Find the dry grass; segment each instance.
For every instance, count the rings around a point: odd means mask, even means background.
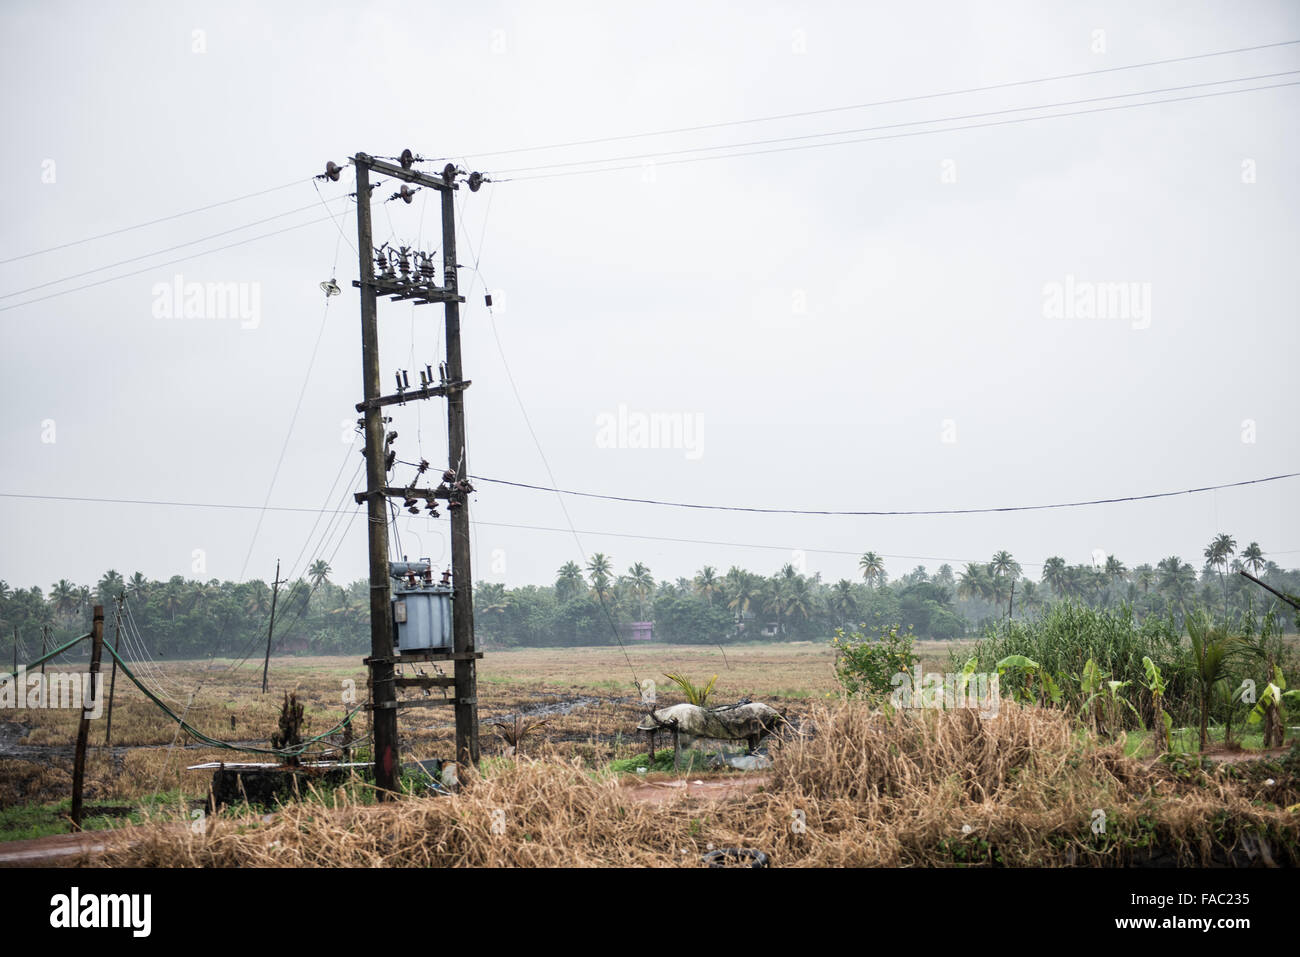
[[[1261,803],[1298,791],[1293,772],[1266,794],[1262,783],[1174,771],[1124,758],[1121,743],[1102,746],[1075,733],[1062,713],[1005,705],[999,718],[983,721],[967,711],[878,714],[859,702],[814,707],[810,716],[816,731],[778,746],[769,789],[736,801],[703,805],[684,798],[657,805],[638,802],[615,780],[591,774],[574,760],[518,760],[483,776],[470,776],[460,794],[450,798],[409,798],[384,806],[360,805],[342,788],[324,801],[288,806],[267,821],[257,814],[224,814],[210,819],[205,834],[155,825],[132,847],[115,849],[96,863],[113,866],[694,866],[710,847],[748,847],[766,851],[778,866],[884,866],[1125,864],[1154,848],[1190,865],[1216,862],[1250,834],[1267,835],[1274,855],[1294,863],[1300,843],[1300,815]],[[1105,810],[1106,833],[1092,833],[1093,813]]]

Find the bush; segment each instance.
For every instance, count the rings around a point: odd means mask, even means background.
[[[863,633],[865,626],[846,635],[842,628],[837,629],[831,643],[836,652],[835,675],[850,695],[887,694],[895,687],[893,679],[896,674],[909,672],[920,660],[913,650],[914,634],[909,630],[900,634],[900,627],[896,625],[881,629],[879,638],[868,638]]]

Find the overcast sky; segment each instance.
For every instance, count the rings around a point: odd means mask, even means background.
[[[976,124],[1297,81],[1300,45],[859,109],[837,108],[1300,40],[1300,8],[1288,2],[768,4],[608,4],[5,3],[0,16],[3,129],[0,260],[290,183],[265,195],[0,265],[0,492],[257,506],[335,508],[362,461],[343,424],[362,393],[351,168],[338,183],[311,184],[327,160],[413,151],[514,180],[460,193],[464,349],[471,472],[549,486],[506,367],[559,487],[618,495],[744,506],[877,511],[1025,505],[1186,489],[1300,471],[1296,386],[1298,254],[1297,85],[1001,125]],[[1290,568],[1300,564],[1300,479],[1141,503],[1000,515],[861,518],[727,514],[570,498],[567,520],[554,495],[481,483],[473,502],[476,577],[518,584],[551,582],[559,565],[604,550],[620,572],[640,560],[662,579],[738,564],[769,574],[788,561],[831,580],[854,576],[863,550],[885,554],[890,575],[1012,551],[1034,578],[1047,555],[1088,563],[1097,548],[1134,565],[1178,553],[1198,567],[1208,539],[1225,530]],[[301,567],[320,552],[343,582],[365,575],[364,519],[332,527],[303,512],[245,510],[0,498],[0,576],[14,586],[96,580],[104,570],[238,580]],[[441,307],[380,302],[383,384],[441,357]],[[436,250],[437,194],[423,190],[408,207],[378,189],[375,238]],[[396,410],[399,458],[446,464],[444,402]],[[161,291],[177,283],[240,283],[247,315],[189,317]],[[848,130],[872,141],[681,163],[713,152],[661,154]],[[400,521],[403,552],[448,563],[446,524],[420,517]],[[673,448],[645,448],[623,415],[686,425]],[[813,115],[532,152],[502,151],[826,110]],[[1076,315],[1105,282],[1133,293],[1107,316]],[[168,261],[302,223],[311,225],[167,266]],[[336,265],[342,293],[326,309],[320,286]],[[569,164],[609,158],[631,169],[593,173]],[[146,255],[274,217],[268,222],[152,256]]]

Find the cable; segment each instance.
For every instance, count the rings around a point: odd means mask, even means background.
[[[595,160],[583,160],[527,167],[502,169],[496,172],[504,174],[560,169],[601,163],[651,159],[661,157],[784,143],[941,123],[1003,115],[1164,93],[1222,85],[1228,83],[1249,82],[1298,74],[1300,70],[1288,70],[1274,73],[1206,82],[1028,106],[858,128],[717,145],[619,156]]]
[[[495,151],[468,154],[478,157],[499,156],[579,146],[584,146],[701,131],[828,114],[925,100],[957,95],[979,93],[1047,82],[1078,78],[1249,52],[1298,44],[1300,40],[1284,41],[1127,65],[954,90],[827,108],[654,131],[611,136],[529,147],[521,147]],[[440,156],[439,161],[450,158]]]
[[[160,268],[251,243],[298,229],[329,221],[329,216],[289,226],[275,231],[195,253],[162,263],[157,263],[141,269],[52,293],[47,295],[0,307],[0,312],[18,308],[74,292],[96,287],[107,283],[134,276]]]
[[[627,497],[559,489],[473,475],[472,480],[553,493],[594,499],[702,510],[771,514],[845,516],[908,516],[997,513],[1046,510],[1147,500],[1267,483],[1300,476],[1300,471],[1269,477],[1168,492],[1040,505],[912,510],[829,510],[707,505]]]
[[[1105,107],[966,125],[837,141],[832,143],[816,143],[699,157],[694,157],[665,161],[656,165],[669,166],[713,160],[771,154],[880,141],[1017,124],[1036,121],[1144,107],[1294,86],[1300,85],[1300,80],[1285,83],[1177,97],[1132,104],[1121,104]],[[537,174],[529,176],[493,178],[493,183],[516,182],[635,169],[640,169],[641,165],[626,165]]]
[[[296,179],[287,183],[256,192],[166,216],[160,218],[73,241],[0,260],[1,265],[63,249],[153,225],[249,199],[269,194],[302,183],[304,179]]]
[[[839,550],[797,546],[695,539],[635,534],[596,530],[580,530],[580,534],[672,543],[774,550],[786,552],[802,551],[810,553],[857,557],[863,553],[859,550]],[[568,528],[516,523],[508,523],[473,520],[474,524],[490,527],[563,533],[567,534],[573,531]],[[882,558],[905,560],[963,564],[976,559],[879,553]],[[1024,565],[1041,566],[1041,562],[1020,562]]]
[[[116,267],[167,253],[179,249],[266,223],[315,208],[315,203],[276,214],[269,217],[172,246],[135,256],[106,265],[97,267],[22,289],[0,294],[0,299],[13,297]]]
[[[264,502],[257,521],[246,557],[241,568],[239,579],[243,580],[253,550],[261,528],[267,505],[273,492],[305,396],[326,326],[332,296],[325,295],[324,307],[317,335],[300,390]]]
[[[1053,504],[955,509],[868,511],[778,509],[755,507],[705,505],[618,496],[558,489],[551,487],[476,476],[473,480],[565,495],[634,503],[695,509],[755,513],[842,516],[897,516],[990,513],[1045,510],[1138,501],[1267,483],[1300,476],[1300,471],[1262,478],[1176,491]],[[226,503],[202,503],[159,500],[105,498],[0,492],[0,498],[81,502],[105,504],[123,504],[249,510],[259,510],[263,506]],[[349,510],[267,506],[268,511],[298,512],[312,514],[334,511],[347,514]]]
[[[105,498],[25,494],[21,493],[0,493],[0,498],[66,501],[106,504],[123,504],[227,509],[234,510],[261,510],[263,506],[255,505],[220,503],[200,503],[154,500]],[[333,511],[303,507],[275,506],[265,506],[266,511],[293,512],[312,514]],[[350,510],[337,510],[345,513]]]

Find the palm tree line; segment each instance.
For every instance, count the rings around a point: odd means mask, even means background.
[[[510,587],[482,581],[475,588],[476,628],[487,646],[609,644],[621,639],[609,626],[653,621],[656,638],[669,641],[816,640],[840,628],[904,626],[923,638],[951,638],[977,633],[992,621],[1036,615],[1053,603],[1065,601],[1096,608],[1130,605],[1138,615],[1174,616],[1199,602],[1226,620],[1243,613],[1262,614],[1276,600],[1234,573],[1244,569],[1288,593],[1300,592],[1300,572],[1283,570],[1253,541],[1240,550],[1233,536],[1220,533],[1204,548],[1201,572],[1176,554],[1131,568],[1112,554],[1089,563],[1069,564],[1060,556],[1049,556],[1035,581],[1008,550],[999,550],[986,562],[968,562],[959,571],[945,563],[932,573],[922,565],[891,579],[884,556],[867,550],[858,561],[858,576],[828,582],[787,562],[772,574],[704,565],[692,577],[658,581],[647,563],[635,561],[619,574],[612,556],[597,552],[582,564],[569,560],[557,570],[553,585]],[[111,609],[118,594],[126,594],[136,624],[160,654],[177,656],[234,653],[265,631],[272,588],[260,579],[241,583],[187,580],[178,575],[162,582],[109,569],[92,588],[62,578],[48,588],[15,589],[0,580],[0,623],[34,635],[47,627],[56,638],[85,633],[94,603]],[[331,582],[329,563],[318,559],[302,577],[281,589],[277,611],[278,646],[301,653],[363,653],[368,646],[369,590],[365,579],[344,587]]]

